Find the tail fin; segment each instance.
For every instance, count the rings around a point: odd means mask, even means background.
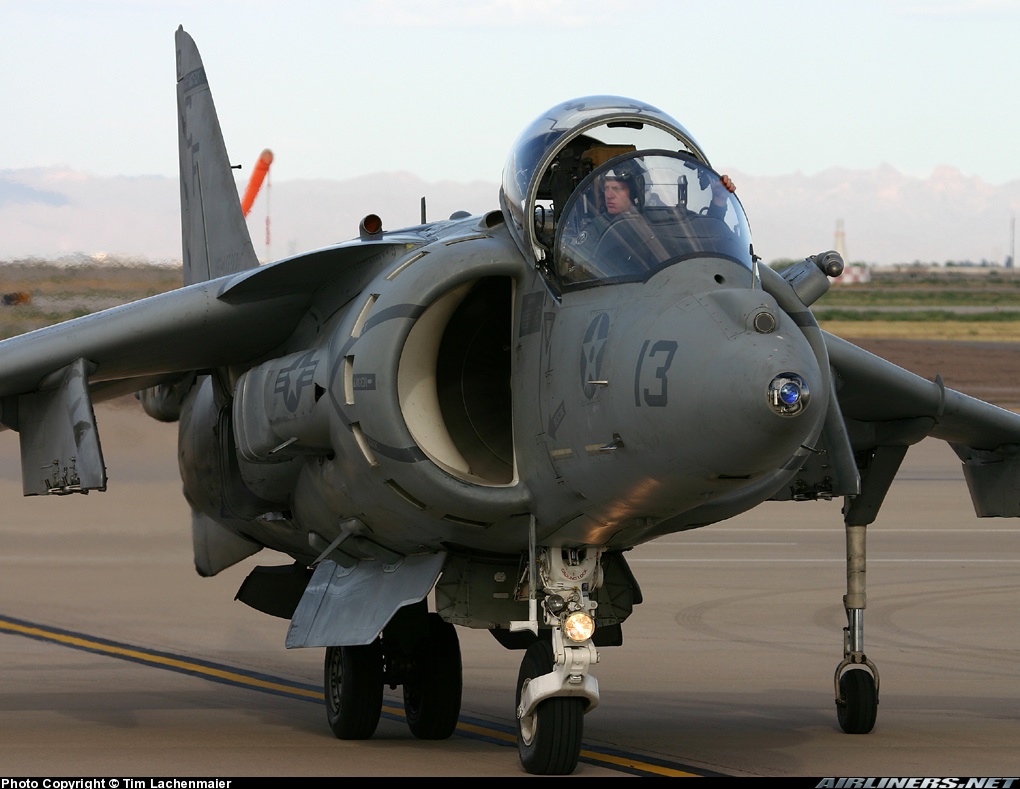
[[[258,263],[240,206],[239,198],[200,54],[191,36],[180,27],[176,32],[177,86],[184,283],[187,285],[258,267]]]

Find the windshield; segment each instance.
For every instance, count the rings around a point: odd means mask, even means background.
[[[648,150],[681,150],[706,163],[707,158],[687,131],[673,119],[651,105],[619,96],[589,96],[562,103],[542,114],[519,136],[510,152],[504,169],[500,200],[511,233],[524,254],[537,263],[546,260],[552,244],[552,231],[568,197],[592,168],[625,151]]]
[[[644,152],[616,157],[595,170],[582,182],[566,204],[556,231],[555,262],[557,277],[563,288],[623,281],[642,281],[659,269],[692,257],[724,257],[753,268],[750,232],[740,203],[708,166],[685,155],[667,151]]]

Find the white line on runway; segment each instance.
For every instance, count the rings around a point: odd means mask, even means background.
[[[652,559],[628,558],[628,564],[647,563],[767,563],[771,564],[784,563],[821,563],[844,564],[845,559],[816,559],[774,558],[690,558],[685,557],[673,559]],[[968,558],[946,559],[874,559],[868,558],[868,564],[971,564],[975,563],[992,564],[1013,564],[1020,563],[1020,559],[988,559]]]
[[[1020,528],[911,528],[871,526],[869,530],[885,533],[944,533],[951,534],[964,533],[968,534],[991,533],[1020,534]],[[814,528],[792,527],[763,527],[759,528],[737,527],[719,527],[712,530],[718,533],[755,533],[759,534],[771,532],[799,532],[822,534],[833,532],[843,533],[843,527],[828,526]],[[690,544],[688,543],[656,540],[655,544],[659,545],[678,544]]]

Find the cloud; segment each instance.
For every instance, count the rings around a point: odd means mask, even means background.
[[[19,205],[37,203],[53,207],[59,207],[69,205],[71,201],[66,195],[55,191],[41,190],[32,187],[12,180],[4,176],[0,176],[0,207],[10,204]]]

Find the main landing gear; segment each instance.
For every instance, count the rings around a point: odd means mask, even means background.
[[[384,686],[403,686],[405,717],[412,734],[419,739],[445,739],[452,735],[459,717],[462,688],[462,670],[459,643],[454,626],[446,622],[437,614],[427,612],[425,601],[399,610],[384,630],[382,637],[367,645],[335,646],[325,649],[324,682],[327,719],[334,734],[341,739],[366,739],[372,736],[380,719]]]

